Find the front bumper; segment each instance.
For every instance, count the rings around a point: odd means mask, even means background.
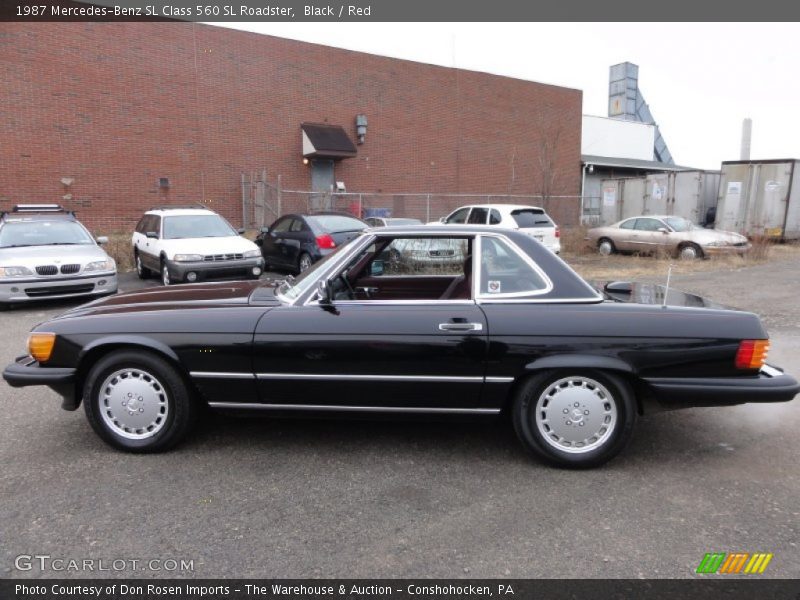
[[[69,410],[75,410],[79,403],[76,399],[75,390],[75,368],[65,368],[43,367],[34,359],[30,356],[21,356],[3,370],[3,379],[11,386],[17,388],[22,387],[44,385],[49,387],[63,397],[62,408]]]
[[[20,303],[32,301],[70,298],[75,297],[104,295],[116,293],[118,286],[116,271],[105,273],[67,277],[47,277],[11,279],[4,279],[0,284],[0,303]]]
[[[264,260],[262,256],[237,260],[184,262],[178,262],[168,259],[166,263],[171,279],[176,282],[184,282],[188,273],[193,272],[197,274],[197,281],[202,281],[207,279],[241,277],[253,277],[253,268],[259,268],[262,274],[264,269]]]
[[[743,246],[702,246],[703,253],[708,256],[729,255],[743,255],[750,251],[752,246],[749,243]]]
[[[752,402],[762,403],[791,401],[800,391],[800,383],[779,369],[766,365],[758,374],[750,376],[719,378],[648,378],[644,379],[655,400],[665,409],[678,408],[712,406],[726,406]]]

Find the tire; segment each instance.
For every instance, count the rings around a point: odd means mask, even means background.
[[[307,252],[302,252],[298,258],[298,263],[297,267],[298,273],[302,273],[309,268],[314,263],[311,257]]]
[[[161,264],[161,279],[162,285],[166,286],[170,286],[172,283],[169,273],[168,268],[166,261],[162,259]]]
[[[85,413],[90,424],[101,439],[111,446],[122,451],[137,453],[151,453],[164,451],[174,446],[185,438],[194,422],[198,411],[184,381],[178,372],[162,358],[148,352],[133,350],[119,350],[104,356],[89,371],[83,391]],[[132,413],[122,402],[137,402]]]
[[[525,448],[549,464],[569,468],[592,468],[602,465],[620,453],[630,441],[637,417],[637,407],[630,385],[620,377],[606,372],[589,369],[569,369],[542,372],[532,377],[522,385],[513,403],[512,416],[516,433]]]
[[[684,245],[683,245],[678,248],[678,257],[683,260],[691,260],[703,258],[703,253],[701,248],[697,245],[693,243],[689,243]]]
[[[141,260],[140,254],[136,251],[134,253],[134,262],[137,275],[139,279],[143,280],[148,279],[151,275],[151,270],[144,266]]]
[[[601,238],[598,243],[598,252],[604,256],[608,256],[615,253],[616,251],[613,241],[607,238]]]

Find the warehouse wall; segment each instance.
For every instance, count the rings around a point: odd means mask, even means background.
[[[129,229],[144,209],[158,203],[205,202],[238,223],[241,216],[240,173],[265,168],[271,178],[281,174],[284,188],[310,189],[310,171],[301,161],[301,121],[341,124],[354,139],[354,115],[364,113],[370,122],[365,144],[358,146],[359,156],[337,163],[336,179],[346,181],[348,191],[529,194],[540,192],[540,156],[546,142],[557,138],[552,195],[580,194],[581,91],[485,74],[410,62],[193,23],[6,23],[0,31],[0,208],[21,201],[60,201],[77,211],[86,224],[106,232]],[[158,188],[159,177],[169,177],[169,189]],[[75,179],[66,187],[62,178]]]

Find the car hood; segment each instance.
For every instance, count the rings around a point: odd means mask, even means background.
[[[746,237],[737,233],[713,229],[694,229],[686,234],[687,238],[701,245],[716,242],[730,245],[746,243],[748,241]]]
[[[257,281],[241,281],[187,284],[164,287],[156,287],[122,293],[93,301],[63,313],[57,318],[66,318],[96,314],[103,314],[146,311],[151,310],[177,310],[215,306],[247,305],[254,290],[258,290],[258,305],[268,305],[277,303],[274,294],[275,280],[259,280]]]
[[[171,259],[174,254],[200,254],[204,255],[213,254],[236,253],[242,253],[253,250],[259,250],[258,246],[253,242],[241,236],[227,236],[223,237],[194,238],[178,239],[168,239],[162,240],[162,246]]]
[[[0,248],[0,266],[34,266],[48,264],[59,264],[82,263],[105,260],[109,257],[102,248],[94,244],[81,244],[77,245],[57,245],[27,246],[15,248]]]

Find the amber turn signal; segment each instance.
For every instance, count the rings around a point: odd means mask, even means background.
[[[56,334],[52,333],[38,332],[34,332],[29,335],[28,340],[28,349],[31,356],[40,363],[45,362],[50,358],[56,339]]]
[[[759,369],[765,364],[769,347],[769,340],[741,340],[736,356],[735,363],[736,369],[749,369],[747,370]]]

